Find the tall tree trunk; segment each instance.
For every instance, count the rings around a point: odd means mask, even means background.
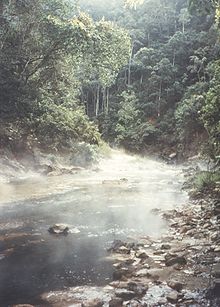
[[[99,84],[97,88],[96,103],[95,112],[96,118],[98,116],[99,112],[99,108],[100,94],[100,88]]]
[[[161,101],[162,87],[162,80],[160,80],[159,92],[158,97],[158,117],[160,117],[161,113],[160,115],[161,105]]]
[[[106,114],[108,114],[109,110],[109,88],[107,88],[106,102]]]
[[[143,74],[141,74],[140,82],[141,86],[143,82]]]
[[[128,83],[127,83],[129,87],[131,84],[131,68],[132,60],[133,50],[134,46],[132,45],[130,56],[129,62],[128,73]]]
[[[103,90],[103,94],[102,107],[102,111],[105,112],[106,110],[106,89],[104,86]]]
[[[176,52],[176,50],[174,48],[173,55],[173,64],[172,62],[173,68],[175,66]]]

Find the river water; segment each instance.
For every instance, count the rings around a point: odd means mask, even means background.
[[[184,178],[180,167],[167,165],[151,159],[128,155],[118,151],[113,151],[111,157],[101,160],[96,169],[83,171],[77,174],[54,177],[41,177],[36,175],[18,180],[12,184],[1,184],[0,190],[0,306],[10,306],[25,303],[44,305],[40,298],[43,293],[51,291],[62,290],[68,287],[83,285],[99,286],[109,283],[112,279],[113,268],[112,261],[108,256],[108,248],[115,239],[133,240],[141,236],[158,236],[166,230],[166,226],[162,220],[150,211],[156,208],[171,209],[186,201],[187,195],[180,189]],[[49,234],[48,228],[55,223],[67,224],[71,232],[66,236],[56,236]]]

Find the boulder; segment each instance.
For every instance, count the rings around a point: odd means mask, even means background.
[[[121,254],[130,254],[130,249],[125,246],[122,246],[118,248],[117,252]]]
[[[113,300],[112,298],[110,302],[109,300],[109,307],[119,307],[123,306],[123,300],[120,298],[114,298]]]
[[[148,269],[144,268],[145,269],[142,269],[138,271],[137,271],[135,275],[138,277],[143,277],[147,276],[148,272]]]
[[[104,303],[102,300],[98,299],[92,299],[94,300],[90,300],[86,302],[84,302],[82,303],[82,307],[101,307],[105,304]]]
[[[118,289],[115,291],[115,295],[120,298],[124,300],[130,300],[136,296],[136,293],[133,291],[132,291],[125,289]]]
[[[166,297],[167,301],[171,303],[172,304],[174,304],[178,302],[179,296],[178,292],[177,291],[173,291],[169,293]]]
[[[186,257],[175,254],[171,254],[169,253],[165,255],[165,262],[166,266],[172,266],[176,264],[181,265],[186,265],[187,263]]]
[[[171,245],[169,244],[162,244],[161,249],[163,250],[167,250],[171,249]]]
[[[216,278],[214,281],[214,283],[213,292],[215,296],[220,297],[220,278]]]
[[[124,306],[131,307],[145,307],[149,306],[145,303],[140,301],[134,300],[130,300],[132,301],[126,302],[126,305]]]
[[[108,250],[109,251],[117,252],[121,247],[126,245],[127,244],[120,240],[114,240],[111,246]]]
[[[133,281],[129,282],[128,282],[127,286],[128,290],[135,292],[137,296],[144,296],[142,295],[146,294],[147,290],[148,290],[148,286],[147,286],[142,283],[132,282]]]
[[[133,272],[134,269],[132,268],[123,267],[113,272],[113,280],[120,280],[124,277],[127,276],[131,276]]]
[[[173,159],[177,157],[177,153],[175,151],[173,154],[172,152],[169,156],[169,159]]]
[[[69,232],[69,227],[67,225],[63,224],[56,224],[52,226],[48,229],[49,233],[59,235],[67,235]]]
[[[172,280],[168,282],[168,286],[173,289],[179,292],[180,291],[183,289],[184,284],[178,281],[177,281]]]
[[[135,255],[136,257],[142,259],[146,259],[150,257],[147,255],[145,251],[141,250],[140,250],[138,251],[137,251]]]
[[[218,263],[214,265],[212,271],[213,271],[212,275],[217,278],[220,278],[220,263]]]

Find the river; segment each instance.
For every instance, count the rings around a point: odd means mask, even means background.
[[[0,185],[0,306],[11,306],[15,304],[36,304],[43,306],[41,295],[47,292],[60,290],[70,287],[85,285],[98,286],[108,284],[112,279],[113,266],[107,250],[114,239],[132,239],[148,235],[156,237],[162,234],[166,229],[166,224],[160,217],[153,214],[152,209],[158,208],[171,209],[186,201],[187,195],[181,189],[183,178],[181,167],[168,165],[151,159],[128,155],[118,151],[113,151],[111,157],[101,160],[98,166],[92,170],[85,170],[77,174],[53,177],[44,177],[36,175],[18,179],[13,183]],[[48,228],[55,223],[67,224],[71,232],[66,236],[55,236],[48,233]]]

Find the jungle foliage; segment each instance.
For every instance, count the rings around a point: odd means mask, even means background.
[[[57,144],[65,146],[74,141],[82,141],[93,144],[99,144],[101,136],[107,141],[134,151],[142,151],[154,146],[159,152],[165,148],[187,152],[195,143],[214,159],[220,154],[220,84],[219,1],[200,0],[118,0],[107,1],[95,0],[86,1],[54,0],[3,0],[0,5],[0,114],[1,122],[17,126],[20,122],[28,128],[40,144],[50,145]]]
[[[219,112],[219,63],[220,52],[218,22],[218,1],[194,0],[189,2],[185,0],[150,0],[148,1],[127,1],[125,10],[121,1],[121,9],[113,2],[108,11],[107,16],[129,31],[132,41],[132,49],[129,62],[119,73],[116,83],[108,89],[109,112],[99,116],[99,121],[102,133],[105,139],[133,150],[142,150],[156,144],[160,148],[166,147],[173,148],[179,148],[182,152],[187,151],[193,142],[202,143],[208,154],[213,157],[218,156],[220,147]],[[92,5],[88,6],[85,2],[81,0],[84,9],[89,9],[95,19],[101,15],[101,11],[92,10]],[[102,14],[107,10],[102,5]]]
[[[53,143],[64,144],[71,140],[78,140],[96,144],[100,141],[100,136],[94,124],[90,122],[85,111],[85,107],[80,99],[82,87],[88,83],[98,82],[102,85],[111,85],[116,77],[118,72],[128,61],[130,45],[130,38],[126,32],[111,22],[102,20],[94,22],[87,14],[80,11],[75,4],[64,0],[36,0],[32,1],[20,0],[6,0],[0,3],[0,117],[3,122],[26,123],[37,138],[39,142],[48,145]],[[99,106],[97,103],[94,107],[96,115]]]

